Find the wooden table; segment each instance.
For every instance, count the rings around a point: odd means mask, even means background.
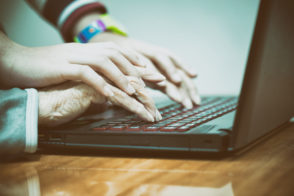
[[[24,159],[8,163],[2,163],[0,166],[0,195],[6,195],[14,193],[16,195],[137,195],[165,195],[169,196],[178,195],[186,196],[191,195],[221,195],[225,196],[234,195],[256,196],[263,195],[269,196],[272,195],[281,196],[294,195],[294,124],[291,124],[282,131],[272,136],[267,140],[259,144],[252,149],[243,154],[225,158],[211,160],[200,158],[189,159],[138,157],[126,157],[99,155],[82,155],[70,154],[66,155],[38,154],[29,156]]]

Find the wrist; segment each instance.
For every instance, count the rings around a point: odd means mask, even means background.
[[[38,115],[38,124],[40,125],[44,124],[46,117],[45,113],[46,113],[47,108],[46,107],[46,95],[44,95],[44,92],[40,91],[38,92],[39,96],[39,100]]]
[[[80,25],[76,25],[81,23],[77,21],[82,21],[87,20],[88,17],[94,15],[94,19],[96,17],[95,14],[103,14],[107,13],[107,11],[103,4],[100,3],[95,0],[78,0],[76,1],[72,1],[62,12],[59,18],[58,22],[58,26],[63,37],[66,42],[72,42],[73,40],[73,29]]]
[[[13,73],[17,71],[15,67],[21,67],[24,61],[23,56],[23,52],[26,47],[18,44],[11,40],[5,35],[1,35],[1,31],[0,34],[0,87],[2,88],[6,88],[19,87],[19,86],[12,85],[16,79]]]
[[[89,42],[112,42],[119,45],[123,46],[126,43],[128,43],[129,37],[127,37],[111,32],[105,31],[107,32],[103,32],[93,37]]]
[[[111,32],[111,33],[127,37],[127,33],[123,25],[122,25],[113,19],[107,14],[102,14],[100,15],[91,15],[83,20],[79,21],[79,23],[76,27],[75,30],[75,35],[72,39],[76,42],[83,43],[88,43],[92,39],[98,35],[105,32]]]
[[[72,29],[72,33],[73,37],[76,36],[85,28],[92,22],[99,19],[99,16],[102,14],[98,12],[96,10],[95,12],[87,13],[89,14],[85,15],[79,19],[77,20]]]
[[[19,56],[26,47],[19,44],[13,41],[7,37],[4,33],[0,32],[0,82],[1,80],[1,76],[4,72],[5,69],[7,71],[8,68],[12,66],[12,64],[15,64],[16,62],[17,57]]]
[[[1,62],[4,55],[5,57],[5,54],[11,50],[12,50],[18,46],[18,44],[9,39],[4,33],[0,32],[0,56]]]

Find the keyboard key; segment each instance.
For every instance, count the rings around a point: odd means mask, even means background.
[[[122,125],[120,126],[114,126],[109,129],[112,131],[119,131],[123,130],[126,126]]]
[[[155,131],[159,130],[160,127],[155,126],[149,126],[151,127],[146,127],[145,126],[144,131]]]
[[[104,131],[108,128],[104,127],[96,127],[92,129],[95,131]]]
[[[175,127],[171,127],[167,126],[168,127],[164,127],[159,130],[163,132],[169,131],[167,132],[174,131],[175,131],[176,128]]]
[[[123,119],[117,119],[95,128],[92,130],[99,131],[105,131],[109,130],[114,131],[148,131],[179,132],[187,131],[194,127],[198,126],[204,123],[227,113],[237,108],[237,103],[238,99],[234,98],[225,98],[220,97],[216,98],[207,98],[203,99],[202,104],[191,109],[186,109],[182,108],[179,104],[173,104],[169,106],[159,109],[164,119],[155,123],[150,123],[142,121],[133,115],[124,117]]]
[[[129,131],[138,131],[143,130],[143,127],[142,126],[134,125],[132,126],[130,126],[126,129]]]

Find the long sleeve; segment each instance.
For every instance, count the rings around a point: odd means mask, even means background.
[[[38,138],[37,136],[38,122],[38,92],[34,89],[29,89],[23,90],[16,88],[8,90],[0,90],[0,155],[18,155],[26,152],[28,153],[32,153],[36,151]]]
[[[103,4],[100,3],[96,0],[26,0],[34,9],[50,23],[57,28],[58,28],[61,34],[66,42],[71,42],[73,38],[71,31],[73,26],[78,19],[84,15],[90,12],[97,12],[103,14],[107,12],[107,11]]]

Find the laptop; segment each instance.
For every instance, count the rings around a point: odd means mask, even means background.
[[[262,0],[259,5],[259,10],[253,36],[240,95],[236,97],[230,96],[210,96],[202,97],[202,104],[191,109],[184,109],[180,105],[169,100],[160,100],[157,105],[163,117],[161,121],[154,123],[143,122],[134,115],[126,112],[117,111],[115,115],[110,118],[102,119],[98,118],[82,118],[65,125],[54,128],[47,128],[39,130],[39,144],[41,148],[85,149],[100,150],[147,151],[181,152],[198,153],[224,153],[237,152],[258,141],[289,122],[294,115],[294,6],[294,2],[290,0]]]

